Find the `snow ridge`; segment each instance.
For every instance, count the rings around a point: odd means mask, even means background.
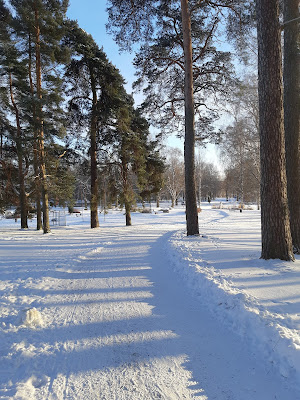
[[[222,271],[210,266],[203,260],[196,259],[185,244],[187,239],[183,230],[172,235],[169,240],[166,251],[174,269],[186,283],[193,293],[219,320],[246,340],[253,352],[259,353],[269,362],[270,368],[274,368],[284,378],[288,378],[296,389],[300,391],[300,336],[298,330],[287,327],[285,317],[269,311],[252,296],[234,286],[229,280],[224,278]]]

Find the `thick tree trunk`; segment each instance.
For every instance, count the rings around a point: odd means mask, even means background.
[[[45,161],[44,134],[43,122],[42,115],[42,107],[40,103],[37,117],[38,135],[39,172],[41,187],[43,207],[43,230],[44,234],[49,233],[50,231],[49,212],[48,189]],[[40,37],[39,18],[38,11],[39,10],[35,9],[35,31],[36,65],[36,84],[37,98],[41,103],[42,97],[42,86],[41,65],[40,42]]]
[[[300,46],[299,20],[291,23],[287,23],[284,29],[284,70],[283,74],[284,88],[284,116],[285,136],[286,156],[287,186],[288,200],[290,215],[290,223],[294,253],[300,254],[300,154],[299,150],[300,146],[300,60],[299,56]],[[284,5],[284,22],[288,22],[299,18],[299,0],[285,0]]]
[[[281,38],[279,20],[279,0],[256,0],[257,15],[258,49],[259,99],[260,134],[261,146],[260,150],[261,156],[261,212],[262,234],[262,250],[261,259],[274,259],[293,260],[292,243],[290,230],[286,183],[284,130],[283,121],[283,98],[281,52]]]
[[[130,226],[132,225],[131,218],[131,204],[132,206],[130,199],[130,190],[128,180],[128,170],[126,161],[125,161],[123,157],[122,162],[122,171],[123,191],[124,198],[125,212],[126,226]]]
[[[184,149],[185,171],[185,188],[187,235],[194,235],[199,234],[198,218],[196,193],[195,174],[195,135],[194,112],[193,83],[192,47],[191,36],[191,23],[188,5],[188,0],[181,0],[181,8],[183,32],[184,55],[185,63],[185,83],[184,87],[185,109],[185,138]]]
[[[36,130],[36,126],[34,126],[34,136],[33,153],[34,151],[33,158],[33,163],[35,178],[35,199],[36,203],[37,225],[37,230],[42,229],[42,221],[41,198],[41,194],[40,185],[39,172],[38,149],[38,135]],[[29,56],[28,71],[32,103],[33,111],[33,119],[36,125],[36,108],[34,100],[34,88],[32,76],[32,44],[31,35],[29,31],[28,38],[28,52]]]
[[[41,183],[42,193],[43,209],[42,207],[43,215],[43,233],[45,234],[50,232],[49,211],[49,202],[48,197],[49,199],[48,190],[48,186],[46,174],[45,160],[44,149],[43,130],[42,128],[41,133],[40,148],[39,150],[40,154],[40,179]]]
[[[97,159],[97,102],[98,102],[96,90],[96,84],[95,84],[93,68],[90,66],[89,70],[90,72],[91,86],[93,95],[92,112],[91,118],[90,137],[90,145],[91,173],[91,228],[99,228],[98,207],[99,198],[98,193],[98,182]]]
[[[94,117],[92,117],[91,129],[90,134],[90,145],[91,173],[91,228],[99,228],[98,207],[98,184],[97,161],[97,151],[96,130],[97,132],[96,126],[96,122]]]
[[[34,141],[34,147],[33,145],[34,152],[33,161],[35,177],[35,198],[36,204],[37,224],[37,230],[41,230],[42,228],[42,219],[41,198],[40,180],[39,171],[38,150],[38,141],[37,134],[35,134]]]
[[[125,200],[125,214],[126,222],[126,226],[130,226],[132,225],[131,218],[131,204],[129,203]]]
[[[10,73],[10,94],[11,100],[15,113],[16,122],[17,128],[16,145],[18,162],[18,167],[19,189],[19,200],[20,204],[21,222],[21,229],[28,229],[28,223],[27,202],[25,188],[25,181],[23,169],[23,151],[22,147],[21,128],[19,115],[19,111],[14,99],[13,89],[12,84],[12,76]]]

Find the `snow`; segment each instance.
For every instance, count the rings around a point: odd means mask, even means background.
[[[34,306],[33,308],[25,309],[24,309],[20,319],[20,324],[29,327],[42,326],[43,324],[42,318],[40,313]]]
[[[300,257],[294,263],[275,260],[260,260],[260,211],[226,209],[223,201],[223,209],[212,208],[212,204],[202,203],[199,217],[200,237],[186,237],[185,232],[185,213],[182,206],[171,209],[169,213],[132,213],[133,227],[126,227],[123,211],[113,210],[106,215],[100,214],[101,229],[89,230],[89,213],[85,210],[81,216],[67,215],[67,227],[54,226],[48,235],[35,231],[35,221],[31,221],[29,230],[21,230],[14,220],[0,219],[0,399],[87,399],[118,400],[165,399],[270,400],[300,400]]]

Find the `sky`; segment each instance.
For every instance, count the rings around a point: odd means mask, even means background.
[[[70,18],[78,21],[80,27],[84,29],[86,32],[91,34],[100,47],[102,47],[107,55],[109,60],[118,68],[128,84],[126,84],[127,91],[131,93],[132,89],[132,84],[134,80],[134,68],[132,64],[134,55],[129,53],[124,53],[120,54],[118,46],[114,41],[111,35],[107,35],[105,26],[108,21],[106,10],[106,0],[70,0],[70,3],[67,15]]]
[[[108,21],[106,10],[107,4],[106,0],[70,0],[67,16],[71,19],[77,20],[80,27],[93,36],[94,40],[102,47],[108,58],[120,71],[126,82],[126,90],[130,93],[132,93],[132,84],[135,79],[134,75],[135,71],[134,67],[132,63],[134,56],[134,54],[124,52],[120,54],[118,45],[114,41],[111,35],[107,34],[105,25]],[[219,161],[216,146],[208,144],[206,149],[201,150],[201,157],[203,157],[205,161],[214,163],[218,169],[222,172],[222,168]],[[179,147],[183,152],[183,141],[175,137],[166,138],[166,145],[172,147]],[[142,94],[133,94],[137,105],[142,101]]]

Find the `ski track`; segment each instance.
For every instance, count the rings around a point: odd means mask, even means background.
[[[172,268],[166,254],[166,246],[172,233],[183,226],[175,223],[171,225],[139,225],[131,227],[104,228],[92,233],[88,230],[77,240],[64,238],[62,230],[53,235],[52,249],[43,246],[43,237],[37,237],[35,265],[32,271],[19,265],[20,275],[19,283],[24,303],[39,307],[43,316],[44,325],[33,330],[29,337],[25,328],[11,329],[6,343],[9,347],[7,355],[2,348],[1,353],[8,368],[1,377],[0,399],[55,399],[148,400],[156,399],[175,400],[191,399],[206,400],[297,400],[285,380],[276,379],[260,355],[249,350],[241,338],[224,326],[196,298],[192,296]],[[212,226],[227,215],[221,211],[215,219],[200,222]],[[14,296],[18,297],[18,290],[14,289]],[[70,250],[66,257],[65,245]],[[218,240],[213,243],[218,249]]]

